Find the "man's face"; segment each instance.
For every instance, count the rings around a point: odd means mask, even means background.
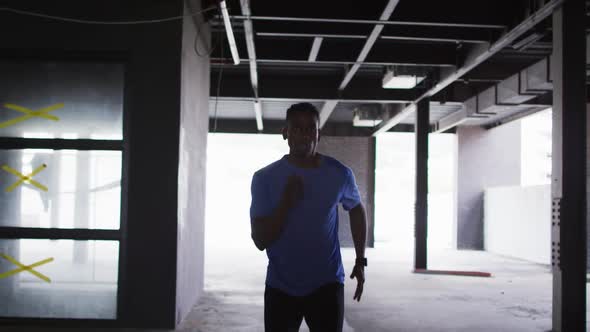
[[[318,122],[315,116],[309,113],[301,112],[296,112],[289,120],[284,132],[284,136],[288,141],[290,149],[290,153],[300,156],[310,156],[314,154],[319,138]]]

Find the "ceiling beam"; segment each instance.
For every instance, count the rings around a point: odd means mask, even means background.
[[[410,44],[401,42],[381,40],[381,41],[360,39],[343,40],[333,39],[322,39],[321,50],[315,61],[336,64],[351,64],[351,67],[359,67],[364,63],[375,63],[385,65],[396,65],[446,67],[456,65],[457,53],[455,44],[449,43],[425,44]],[[257,60],[268,62],[290,62],[303,61],[308,62],[310,53],[309,38],[290,39],[280,38],[257,38],[256,46]],[[219,58],[221,53],[219,49],[212,54],[212,58]],[[351,68],[350,73],[351,79],[355,69]],[[369,54],[370,47],[376,49]],[[354,52],[361,49],[360,54]]]
[[[253,134],[280,134],[285,124],[284,120],[265,120],[266,126],[262,131],[258,131],[252,121],[248,119],[228,119],[222,118],[215,121],[212,117],[209,121],[209,131],[212,133],[230,133]],[[350,123],[340,122],[331,122],[323,127],[321,131],[322,136],[334,136],[357,137],[370,137],[371,133],[371,128],[361,127],[353,127]],[[400,125],[390,131],[403,132],[413,132],[413,125]],[[214,126],[217,121],[217,127]]]
[[[326,123],[332,113],[335,109],[339,101],[335,100],[327,100],[324,104],[320,112],[319,123],[319,128],[322,129]]]
[[[356,63],[350,67],[346,73],[344,78],[341,83],[338,89],[343,91],[350,82],[360,67],[362,62],[366,59],[368,55],[384,27],[384,24],[379,23],[374,26],[363,47],[357,58]],[[389,1],[381,15],[378,21],[388,21],[400,0],[389,0]]]
[[[315,64],[322,65],[352,65],[356,64],[370,66],[392,66],[396,65],[405,66],[439,67],[454,67],[454,65],[443,59],[432,59],[432,62],[427,59],[423,61],[417,61],[418,59],[403,61],[368,61],[360,62],[341,60],[342,61],[334,60],[317,60],[316,58]],[[258,64],[265,64],[263,63],[272,64],[309,64],[309,59],[283,59],[259,58],[256,60]],[[214,62],[221,63],[228,63],[227,59],[223,59],[213,57],[211,58]],[[243,59],[240,61],[247,61],[247,59]]]
[[[488,48],[485,44],[475,46],[466,58],[464,65],[455,71],[443,70],[442,79],[435,85],[421,95],[402,112],[407,116],[413,113],[417,103],[421,100],[432,96],[451,84],[471,70],[511,44],[521,36],[537,24],[552,14],[554,10],[560,6],[564,0],[551,0],[538,10],[532,14],[521,23],[500,38]],[[404,119],[404,117],[384,121],[378,125],[373,134],[374,136],[388,130],[396,125]]]
[[[322,45],[323,37],[315,37],[310,52],[308,59],[309,62],[315,62],[317,58],[321,45]]]
[[[343,79],[338,88],[340,94],[347,87],[352,79],[359,69],[362,64],[366,59],[373,46],[377,40],[384,27],[382,24],[376,24],[366,40],[354,64],[348,68]],[[322,110],[323,116],[320,113],[320,128],[325,124],[338,103],[338,100],[329,100],[324,105]],[[388,21],[400,0],[389,0],[379,19],[381,21]]]
[[[262,112],[261,106],[258,100],[258,78],[256,50],[254,39],[254,31],[252,21],[250,18],[244,18],[244,31],[249,61],[250,75],[251,85],[255,99],[254,109],[257,122],[257,126],[260,131],[263,131]],[[242,13],[247,17],[251,16],[250,4],[250,0],[241,0],[240,3]]]
[[[255,36],[262,37],[273,37],[296,38],[315,38],[338,39],[359,39],[363,40],[367,38],[367,36],[362,34],[333,34],[311,33],[267,32],[257,32]],[[378,38],[381,40],[390,40],[413,41],[419,41],[437,43],[487,43],[487,40],[479,39],[470,39],[455,37],[457,38],[431,37],[414,36],[392,35],[382,35]]]
[[[266,75],[260,77],[257,100],[265,100],[319,101],[334,100],[341,102],[378,103],[408,103],[415,99],[424,90],[408,89],[382,89],[380,80],[358,76],[346,90],[339,92],[337,88],[340,80],[337,76],[317,75],[295,75],[285,76]],[[250,86],[249,78],[245,73],[235,72],[224,69],[220,92],[220,98],[234,98],[254,101],[255,97]],[[211,81],[217,81],[219,72],[216,68],[212,68],[211,75]],[[216,96],[217,92],[216,87],[212,85],[210,89],[210,96]]]
[[[491,29],[502,30],[506,28],[506,25],[488,24],[454,23],[444,22],[403,21],[390,20],[387,18],[381,18],[378,20],[344,19],[321,18],[299,17],[260,16],[242,16],[234,15],[229,18],[241,20],[248,19],[252,20],[269,21],[307,22],[326,23],[366,24],[371,25],[390,25],[413,26],[445,27],[473,28],[478,29]]]

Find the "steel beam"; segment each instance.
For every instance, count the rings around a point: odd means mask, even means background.
[[[485,24],[457,23],[437,22],[409,21],[395,21],[382,18],[378,20],[343,19],[321,18],[297,17],[260,16],[253,16],[243,15],[245,16],[234,15],[229,18],[243,20],[248,19],[252,20],[269,21],[307,22],[326,23],[343,23],[350,24],[389,25],[412,26],[446,27],[472,28],[481,29],[493,29],[502,30],[507,27],[503,25]]]
[[[333,60],[317,60],[313,63],[320,65],[352,65],[379,66],[392,66],[396,65],[403,66],[441,67],[455,67],[448,59],[441,58],[435,59],[425,59],[423,60],[414,58],[414,59],[409,58],[406,60],[396,60],[395,55],[389,58],[390,61],[367,61],[361,62],[341,60],[343,61]],[[283,59],[269,59],[266,58],[262,59],[257,59],[257,62],[262,64],[266,63],[289,64],[309,64],[309,60]]]
[[[311,33],[296,33],[264,32],[259,32],[255,34],[260,37],[273,37],[296,38],[315,38],[338,39],[359,39],[363,40],[367,38],[367,35],[357,34],[333,34]],[[420,37],[422,36],[407,36],[383,35],[378,38],[381,40],[391,40],[414,41],[420,41],[438,43],[486,43],[489,41],[483,40],[454,38]]]
[[[315,37],[310,52],[308,59],[309,62],[315,62],[317,58],[321,45],[322,45],[323,37]]]
[[[430,127],[429,120],[430,106],[429,99],[427,98],[417,103],[417,113],[415,126],[416,130],[415,136],[416,140],[416,168],[415,211],[415,240],[414,263],[414,269],[427,269],[427,247],[428,211],[428,141]]]
[[[257,99],[258,97],[258,76],[256,56],[256,51],[254,39],[254,31],[253,27],[252,20],[248,18],[244,18],[244,29],[245,37],[247,48],[250,72],[250,77],[252,89],[254,94],[255,99],[255,105],[258,104],[258,107],[255,106],[255,112],[256,118],[260,120],[257,121],[257,125],[261,131],[263,127],[262,116],[262,111]],[[240,0],[240,4],[242,12],[247,17],[251,15],[250,4],[250,0]]]
[[[226,119],[222,118],[217,120],[217,128],[216,133],[241,133],[254,134],[258,133],[271,134],[280,134],[281,131],[285,124],[285,120],[272,120],[266,119],[263,131],[259,131],[253,121],[244,119]],[[347,122],[331,122],[322,127],[322,135],[328,136],[363,137],[369,137],[371,132],[370,128],[358,127],[353,127]],[[414,132],[414,125],[401,125],[391,130],[393,131],[400,132]],[[215,119],[210,119],[210,132],[213,132]]]
[[[338,89],[343,91],[350,82],[360,67],[362,62],[366,59],[369,53],[376,41],[384,27],[384,24],[376,24],[371,32],[364,45],[361,51],[356,60],[357,63],[350,67],[347,72]],[[399,1],[400,0],[389,0],[388,4],[382,13],[380,17],[379,21],[388,21]]]
[[[566,0],[561,8],[553,14],[553,63],[552,68],[553,88],[553,137],[552,162],[552,247],[553,301],[553,331],[586,331],[587,214],[587,138],[586,73],[584,69],[586,65],[585,9],[583,1]]]
[[[416,110],[416,104],[411,104],[398,112],[393,116],[383,121],[382,122],[382,123],[387,122],[394,123],[398,124],[410,114]],[[395,126],[383,126],[379,125],[377,129],[371,134],[374,136],[388,131]]]
[[[433,87],[425,92],[410,105],[405,113],[407,116],[414,111],[410,108],[421,100],[432,96],[451,84],[471,70],[491,57],[507,46],[508,46],[537,24],[549,16],[562,4],[564,0],[551,0],[521,23],[504,35],[491,45],[481,44],[477,44],[467,56],[464,65],[455,71],[449,70],[445,70],[440,81]],[[387,130],[402,121],[404,118],[397,118],[396,122],[392,121],[382,122],[375,131],[374,135]]]
[[[300,75],[288,77],[278,76],[263,76],[260,81],[258,97],[254,96],[250,86],[248,77],[243,74],[236,74],[224,71],[220,92],[220,98],[236,98],[244,100],[256,100],[260,99],[275,100],[294,100],[321,101],[332,100],[363,103],[408,103],[415,99],[419,91],[404,89],[382,89],[380,80],[370,78],[358,77],[346,90],[338,92],[337,88],[340,81],[337,77],[316,75]],[[217,96],[217,87],[211,86],[210,96]],[[212,70],[211,80],[216,81],[219,73]]]
[[[339,101],[335,100],[327,100],[324,104],[320,112],[320,119],[319,123],[320,129],[324,126],[330,116],[336,107]]]
[[[449,43],[427,44],[410,44],[399,42],[382,40],[374,45],[375,50],[359,59],[359,54],[350,51],[359,49],[367,45],[363,39],[351,39],[346,41],[333,39],[322,39],[321,51],[316,60],[318,63],[333,64],[348,64],[359,66],[363,64],[371,63],[385,66],[390,65],[448,67],[456,65],[456,58],[457,54],[455,45]],[[257,38],[256,43],[256,61],[261,62],[294,63],[299,62],[309,64],[310,46],[309,38]],[[218,48],[211,56],[212,60],[219,60],[222,51]],[[227,62],[224,58],[223,62]]]

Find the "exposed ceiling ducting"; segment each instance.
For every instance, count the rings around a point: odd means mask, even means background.
[[[549,105],[527,103],[552,91],[552,81],[550,75],[551,59],[548,57],[496,84],[465,101],[462,109],[439,120],[435,125],[435,132],[444,131],[459,125],[486,125],[500,121],[504,118],[513,118],[520,113],[529,113],[546,109]]]

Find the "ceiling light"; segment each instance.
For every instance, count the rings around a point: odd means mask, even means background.
[[[382,87],[386,89],[409,89],[413,88],[421,82],[425,78],[424,76],[410,75],[398,75],[392,70],[388,70],[383,78]]]
[[[355,108],[353,112],[353,126],[358,127],[374,127],[382,122],[381,112],[380,110],[380,106],[375,106],[363,105],[363,106]]]

